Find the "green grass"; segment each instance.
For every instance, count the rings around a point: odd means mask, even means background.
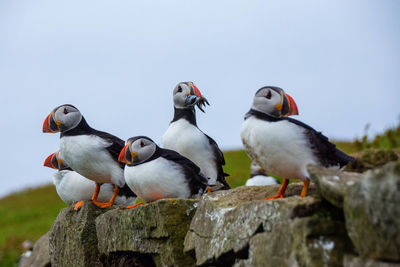
[[[49,230],[60,210],[66,206],[58,196],[53,185],[46,186],[30,189],[10,195],[0,200],[0,266],[14,266],[21,253],[20,246],[23,241],[28,240],[35,241]]]
[[[371,140],[368,137],[368,132],[370,125],[366,124],[364,132],[364,136],[360,139],[355,139],[352,145],[356,151],[360,151],[371,148],[387,149],[400,148],[400,125],[392,128],[386,129],[383,134],[377,135]]]
[[[226,164],[223,170],[227,173],[231,175],[226,178],[228,183],[232,187],[237,187],[245,184],[246,180],[250,175],[250,166],[251,160],[243,150],[239,150],[235,151],[225,151],[224,154]]]

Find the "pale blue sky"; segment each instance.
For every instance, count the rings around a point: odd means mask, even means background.
[[[28,186],[51,182],[53,171],[42,166],[45,157],[58,149],[58,134],[41,134],[43,119],[57,104],[72,103],[80,109],[92,127],[112,133],[124,139],[137,135],[146,135],[159,141],[173,115],[172,90],[179,81],[193,81],[212,104],[204,114],[198,112],[198,123],[201,129],[214,138],[223,149],[241,148],[239,133],[244,113],[248,111],[255,91],[265,85],[281,86],[296,100],[300,113],[299,119],[319,130],[331,138],[350,139],[362,135],[365,124],[371,123],[371,135],[397,123],[399,114],[400,86],[400,0],[285,1],[78,1],[29,1],[5,0],[0,2],[0,116],[2,148],[0,159],[2,169],[0,195]]]

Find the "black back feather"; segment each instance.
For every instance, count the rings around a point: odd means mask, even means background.
[[[225,161],[223,153],[219,148],[217,144],[214,139],[213,139],[209,136],[205,134],[205,135],[208,139],[211,146],[213,150],[215,167],[216,165],[218,172],[217,177],[217,181],[218,181],[224,185],[224,186],[220,189],[225,190],[231,189],[225,178],[227,176],[229,176],[229,174],[224,173],[222,165],[223,166],[225,165]]]
[[[191,195],[198,194],[201,188],[204,192],[208,184],[208,180],[201,172],[199,167],[193,162],[187,158],[175,151],[167,149],[162,149],[158,147],[156,148],[159,149],[160,156],[166,159],[174,162],[180,166],[184,172],[185,177],[188,182],[191,191]]]

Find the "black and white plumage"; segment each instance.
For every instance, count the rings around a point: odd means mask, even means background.
[[[209,185],[218,185],[213,188],[229,189],[230,187],[224,178],[229,175],[224,173],[222,166],[226,164],[223,154],[214,140],[203,132],[197,127],[195,109],[196,104],[203,112],[202,106],[209,103],[201,94],[198,88],[191,82],[180,82],[175,88],[173,92],[174,108],[174,117],[162,138],[162,146],[168,149],[175,150],[195,163],[200,168],[202,173],[210,179]]]
[[[58,152],[56,152],[47,157],[43,166],[59,170],[53,175],[53,182],[56,188],[57,193],[65,203],[70,204],[82,200],[90,200],[94,193],[95,183],[79,174],[63,163],[61,159],[58,156]],[[114,204],[122,206],[134,205],[136,201],[136,195],[131,191],[127,185],[120,189],[116,198]],[[98,199],[101,202],[107,202],[112,197],[114,188],[113,184],[104,184],[99,192]]]
[[[138,136],[129,139],[120,154],[119,160],[126,164],[125,169],[125,178],[127,183],[138,196],[146,201],[153,201],[164,198],[188,198],[200,195],[205,191],[208,181],[206,177],[200,172],[200,168],[191,161],[175,151],[159,148],[150,138],[143,136]]]
[[[246,182],[245,186],[259,186],[274,185],[278,184],[277,180],[274,177],[268,176],[264,169],[261,168],[258,164],[253,161],[252,161],[250,169],[251,171],[250,177]]]
[[[246,115],[241,131],[241,138],[247,153],[254,160],[268,173],[289,179],[291,178],[307,180],[307,187],[309,176],[306,165],[311,164],[334,168],[341,168],[354,159],[337,149],[335,145],[329,142],[327,137],[326,137],[309,126],[297,120],[287,117],[289,115],[298,114],[297,107],[293,99],[285,93],[282,89],[275,87],[262,87],[256,94],[254,98],[252,107]]]
[[[118,161],[118,157],[119,153],[124,146],[124,141],[113,135],[93,129],[87,123],[85,119],[77,108],[71,105],[66,104],[55,108],[47,117],[43,125],[43,132],[61,132],[60,139],[60,158],[75,171],[87,178],[96,182],[97,187],[104,183],[112,183],[120,188],[124,188],[125,182],[123,172],[124,165]],[[111,205],[113,201],[111,199],[108,204],[104,202],[105,207]],[[96,197],[94,194],[94,203],[102,208],[103,206],[96,204]],[[115,188],[115,196],[119,188]]]

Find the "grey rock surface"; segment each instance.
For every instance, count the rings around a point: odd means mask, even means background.
[[[362,180],[353,187],[349,194],[344,200],[344,212],[346,220],[346,227],[349,235],[354,244],[358,253],[364,257],[389,261],[400,261],[400,163],[390,163],[381,168],[364,173]]]
[[[150,254],[156,266],[194,266],[194,260],[191,256],[183,253],[183,242],[198,204],[196,200],[188,199],[167,199],[140,206],[131,210],[114,210],[106,213],[98,217],[96,221],[100,252],[105,255],[127,251],[149,256]]]
[[[311,180],[316,184],[322,197],[337,207],[342,208],[343,206],[343,200],[345,195],[348,194],[352,187],[354,185],[360,181],[363,175],[358,173],[352,172],[342,172],[338,170],[333,170],[315,166],[308,166],[308,171],[310,175]]]
[[[358,254],[365,258],[369,258],[387,261],[400,261],[400,163],[396,162],[386,164],[382,167],[371,170],[361,174],[334,171],[316,167],[310,166],[308,168],[312,178],[316,183],[320,190],[321,196],[334,205],[343,209],[348,234],[352,241]]]
[[[68,267],[73,266],[97,266],[101,265],[97,243],[98,243],[95,224],[96,217],[113,208],[100,209],[87,200],[79,211],[75,211],[72,206],[64,209],[60,212],[50,231],[50,246],[51,266],[64,266]]]
[[[196,264],[200,266],[214,265],[259,266],[275,266],[296,264],[311,266],[319,266],[323,263],[327,266],[334,266],[338,262],[342,262],[343,251],[346,251],[349,241],[345,231],[344,222],[340,220],[340,215],[336,215],[337,209],[321,199],[315,192],[315,187],[311,186],[310,191],[310,196],[303,198],[296,196],[270,201],[263,201],[262,197],[274,194],[279,186],[267,186],[265,187],[241,187],[228,191],[214,192],[203,197],[196,212],[185,240],[185,251],[194,253],[196,257]],[[287,191],[288,196],[299,194],[303,184],[290,184]],[[336,211],[331,214],[332,209]]]

